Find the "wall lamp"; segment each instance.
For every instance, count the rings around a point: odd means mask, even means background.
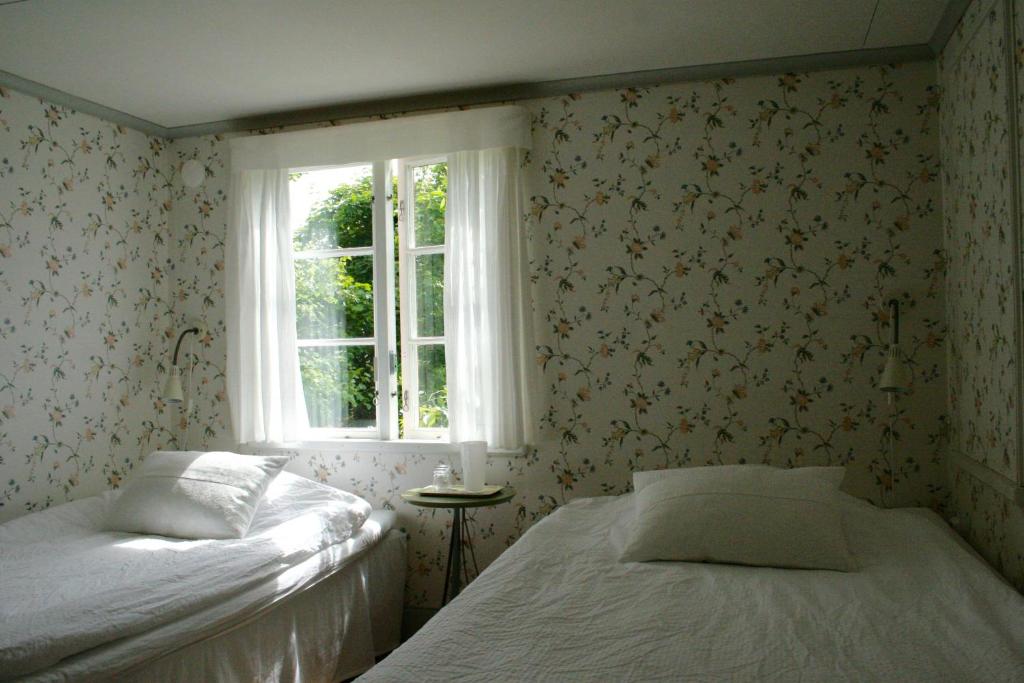
[[[175,348],[169,377],[165,386],[162,397],[168,403],[175,404],[182,403],[184,396],[181,381],[181,372],[178,366],[178,356],[183,339],[187,334],[199,334],[199,327],[192,327],[183,331],[178,338]]]
[[[899,346],[899,300],[891,299],[888,304],[890,309],[890,341],[886,363],[879,382],[879,388],[890,395],[890,400],[896,395],[909,392],[910,384],[909,372],[902,358]]]

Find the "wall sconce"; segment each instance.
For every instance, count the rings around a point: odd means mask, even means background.
[[[891,401],[898,394],[903,394],[909,392],[910,384],[910,376],[907,368],[902,358],[899,346],[899,302],[895,299],[889,300],[891,334],[886,363],[879,382],[879,388],[883,391],[888,393]]]
[[[184,399],[181,381],[181,372],[177,364],[180,347],[185,336],[191,333],[199,335],[199,327],[192,327],[182,332],[178,338],[175,348],[169,376],[162,395],[163,399],[168,403],[175,404],[181,403]]]

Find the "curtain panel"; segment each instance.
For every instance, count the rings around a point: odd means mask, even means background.
[[[449,432],[451,441],[484,440],[491,449],[518,450],[532,441],[532,418],[529,399],[532,392],[532,332],[525,237],[522,223],[523,197],[518,150],[510,148],[458,152],[448,156],[448,198],[447,202],[444,306],[447,343],[447,377],[449,392]]]
[[[231,219],[226,244],[227,363],[226,380],[235,438],[239,443],[298,441],[309,427],[301,383],[296,339],[294,278],[289,221],[289,169],[244,171],[234,174],[231,190]]]

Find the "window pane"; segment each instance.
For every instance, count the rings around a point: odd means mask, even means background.
[[[300,370],[310,426],[314,428],[373,428],[376,423],[375,390],[373,371],[374,348],[370,346],[341,346],[337,347],[299,347]]]
[[[415,246],[444,245],[444,224],[447,188],[447,163],[440,163],[431,165],[418,166],[413,168],[414,184],[414,199],[415,205],[414,220]]]
[[[373,181],[372,165],[292,173],[290,180],[290,224],[292,230],[294,251],[301,251],[372,246]]]
[[[448,428],[445,348],[443,344],[420,345],[417,350],[419,387],[419,427]]]
[[[443,300],[444,294],[444,254],[428,254],[415,256],[417,335],[421,337],[444,336]]]
[[[298,339],[360,338],[374,336],[373,256],[363,256],[298,259],[294,262],[296,302],[296,327]]]

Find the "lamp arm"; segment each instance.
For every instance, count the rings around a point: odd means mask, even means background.
[[[181,345],[183,340],[186,335],[192,333],[197,335],[199,331],[198,327],[193,327],[183,331],[178,338],[173,355],[172,366],[177,366],[178,357]]]
[[[891,332],[891,345],[896,347],[899,343],[899,301],[894,298],[889,301],[891,316],[890,314]]]

